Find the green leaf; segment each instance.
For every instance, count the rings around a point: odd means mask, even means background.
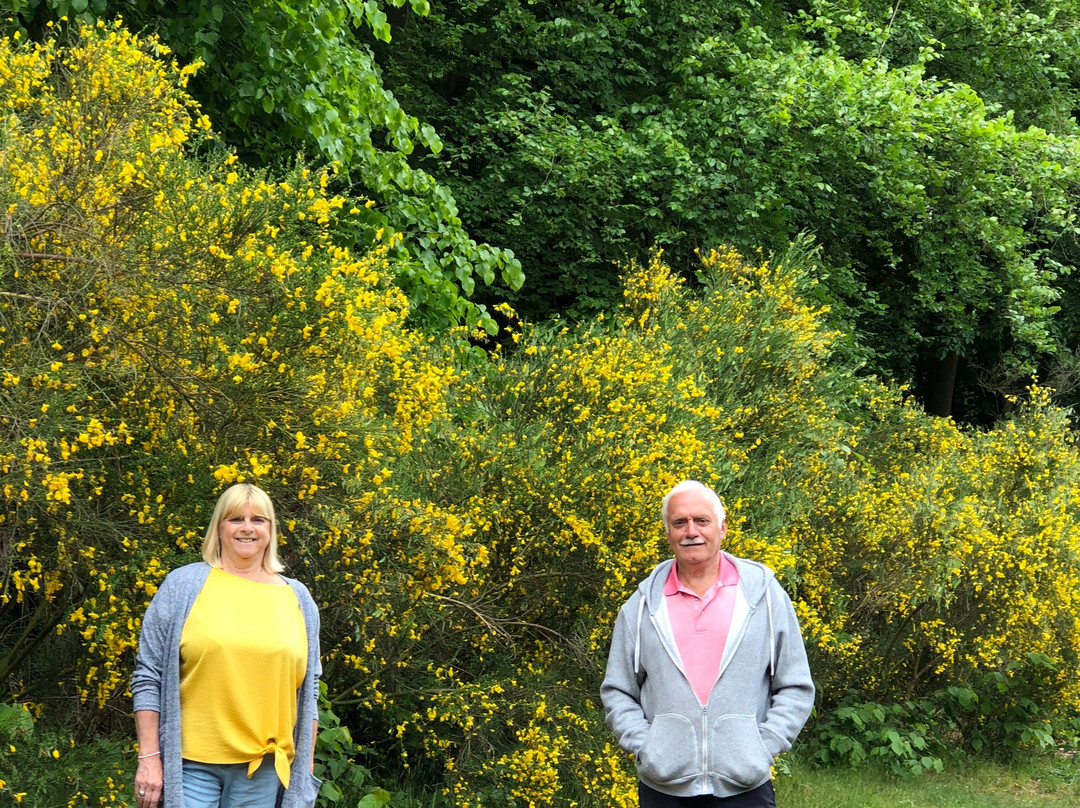
[[[390,803],[392,795],[384,789],[377,788],[361,799],[357,805],[357,808],[382,808]]]
[[[324,780],[319,790],[319,796],[333,803],[339,802],[343,796],[342,792],[338,787],[328,780]]]

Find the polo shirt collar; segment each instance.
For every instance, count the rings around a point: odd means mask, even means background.
[[[711,588],[735,585],[739,580],[738,570],[733,562],[723,552],[720,554],[718,579]],[[692,594],[690,590],[682,586],[678,576],[677,563],[673,563],[665,584],[664,591],[664,596],[672,596],[682,591]]]

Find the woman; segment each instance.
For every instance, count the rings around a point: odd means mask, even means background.
[[[170,572],[155,595],[143,620],[132,688],[139,749],[135,784],[137,808],[246,808],[313,808],[320,782],[312,775],[319,675],[319,614],[305,585],[281,575],[274,508],[267,494],[251,484],[230,486],[219,498],[203,543],[203,561]]]

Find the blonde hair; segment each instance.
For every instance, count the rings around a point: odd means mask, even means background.
[[[257,486],[245,482],[231,486],[223,492],[217,502],[203,541],[202,550],[203,559],[212,567],[221,568],[221,544],[219,530],[221,522],[239,514],[245,504],[249,504],[254,515],[268,519],[270,540],[262,558],[262,568],[270,573],[281,573],[285,569],[278,556],[278,543],[274,508],[269,496]]]

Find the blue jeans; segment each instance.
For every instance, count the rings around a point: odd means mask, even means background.
[[[209,764],[186,760],[182,761],[183,771],[184,808],[275,808],[280,790],[280,784],[274,766],[273,756],[267,756],[251,778],[247,777],[248,764]]]

